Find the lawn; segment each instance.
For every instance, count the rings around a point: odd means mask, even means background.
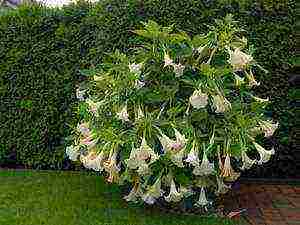
[[[186,224],[191,225],[225,225],[238,224],[235,222],[213,217],[205,218],[198,216],[182,216],[162,213],[158,211],[148,210],[139,207],[129,206],[122,199],[118,187],[114,185],[108,185],[104,183],[102,178],[91,173],[75,172],[17,171],[10,171],[0,170],[0,224],[3,225],[109,225],[172,225],[182,225]]]

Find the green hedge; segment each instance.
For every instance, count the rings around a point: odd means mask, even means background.
[[[1,96],[0,163],[11,161],[33,167],[44,168],[60,168],[67,167],[68,163],[64,157],[64,137],[68,136],[71,131],[68,125],[76,123],[76,116],[72,115],[72,109],[76,103],[74,95],[75,85],[79,80],[78,70],[99,63],[107,52],[117,48],[127,52],[135,43],[135,37],[131,30],[140,26],[140,21],[151,19],[163,25],[176,24],[177,28],[185,30],[191,35],[200,33],[206,30],[208,25],[213,23],[214,19],[222,17],[231,12],[245,29],[250,43],[256,45],[255,58],[271,73],[267,74],[259,74],[257,78],[263,83],[258,89],[258,93],[262,97],[270,96],[273,103],[270,108],[270,114],[281,123],[281,127],[274,140],[279,153],[273,161],[273,167],[268,167],[262,171],[252,171],[255,176],[259,175],[280,176],[287,175],[291,176],[296,173],[295,152],[288,150],[293,149],[295,126],[295,107],[291,104],[296,95],[295,88],[291,88],[288,82],[290,72],[292,68],[292,60],[294,44],[295,20],[295,2],[286,0],[273,1],[269,0],[242,0],[238,1],[226,0],[188,0],[184,1],[174,0],[105,0],[93,7],[82,3],[59,10],[47,10],[40,8],[23,8],[0,17],[0,52]]]

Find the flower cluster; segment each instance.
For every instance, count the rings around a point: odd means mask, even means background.
[[[254,78],[252,67],[258,65],[249,52],[241,47],[245,47],[245,38],[238,38],[238,29],[229,24],[231,19],[226,18],[224,22],[206,35],[199,35],[192,38],[183,32],[172,33],[170,28],[164,28],[152,21],[145,23],[145,30],[136,30],[136,33],[152,40],[143,47],[139,47],[130,58],[116,50],[111,56],[85,85],[86,89],[78,89],[77,93],[80,103],[81,122],[75,130],[74,143],[66,148],[66,153],[72,162],[78,160],[87,168],[103,174],[108,182],[115,182],[131,186],[131,191],[123,198],[128,201],[152,204],[159,200],[170,202],[179,202],[188,197],[194,200],[194,206],[207,209],[211,204],[214,196],[226,193],[242,171],[269,161],[275,149],[267,150],[259,142],[257,136],[267,138],[273,135],[279,125],[264,117],[263,111],[269,100],[255,96],[252,87],[260,84]],[[243,41],[237,48],[236,40]],[[229,37],[225,42],[223,37]],[[220,57],[224,57],[220,62]]]

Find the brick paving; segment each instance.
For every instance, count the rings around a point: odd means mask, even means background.
[[[225,213],[235,210],[246,209],[242,216],[252,225],[300,225],[300,185],[282,185],[260,184],[241,184],[237,189],[227,194],[223,201]]]

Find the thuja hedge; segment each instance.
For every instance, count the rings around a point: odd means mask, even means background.
[[[176,28],[185,30],[191,35],[198,34],[207,30],[207,25],[212,24],[215,18],[220,18],[231,12],[245,29],[250,43],[255,43],[256,47],[254,57],[270,72],[267,74],[259,73],[258,80],[262,81],[257,94],[261,97],[270,96],[272,103],[270,107],[270,113],[272,117],[280,122],[281,126],[273,139],[269,141],[276,145],[277,153],[270,165],[260,170],[252,170],[248,176],[295,176],[297,169],[297,161],[295,130],[295,107],[296,89],[289,84],[289,75],[293,68],[295,20],[295,2],[286,0],[275,1],[265,0],[256,1],[248,0],[238,1],[223,0],[215,1],[205,0],[201,1],[191,0],[182,1],[174,0],[105,0],[93,6],[83,3],[66,7],[60,10],[53,10],[36,7],[22,7],[18,10],[7,13],[0,17],[0,89],[1,97],[0,120],[0,163],[5,164],[9,163],[20,164],[36,168],[69,168],[69,162],[65,159],[64,150],[66,143],[65,138],[70,134],[72,126],[77,123],[78,117],[73,113],[76,106],[75,90],[76,85],[82,78],[79,70],[95,65],[100,62],[106,54],[115,48],[125,52],[137,44],[135,35],[130,31],[141,26],[140,21],[154,20],[164,26],[174,23]]]

